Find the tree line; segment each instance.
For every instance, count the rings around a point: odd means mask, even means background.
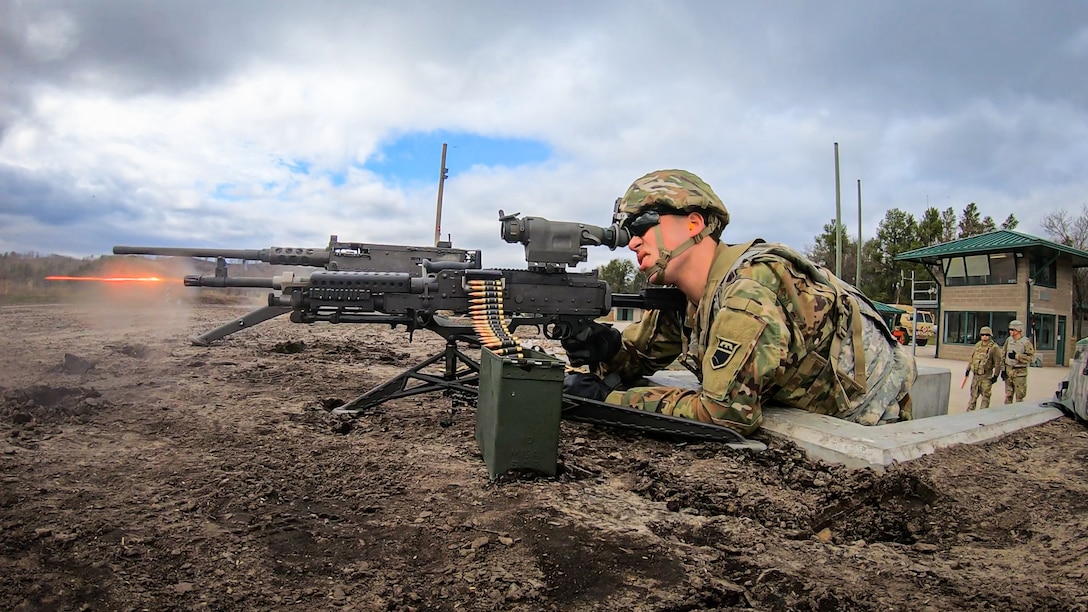
[[[930,281],[931,277],[922,264],[894,260],[899,255],[909,251],[986,233],[999,229],[1012,230],[1018,226],[1018,220],[1010,213],[999,226],[990,215],[983,216],[976,203],[971,202],[958,215],[952,206],[942,211],[934,207],[927,208],[919,219],[898,208],[889,209],[878,225],[876,235],[864,241],[861,248],[862,259],[860,284],[857,278],[858,241],[850,237],[844,224],[837,227],[834,219],[825,225],[822,233],[816,236],[814,244],[806,249],[805,254],[815,262],[834,271],[836,255],[836,232],[842,237],[842,279],[856,286],[872,299],[887,303],[905,303],[910,301],[910,285],[902,280],[914,273],[915,278]]]

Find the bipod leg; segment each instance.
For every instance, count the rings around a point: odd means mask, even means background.
[[[265,306],[249,313],[235,320],[197,336],[189,337],[194,346],[208,346],[212,343],[234,333],[271,319],[291,311],[291,306]]]
[[[441,390],[450,390],[474,395],[478,393],[479,375],[480,364],[460,350],[457,345],[457,339],[448,337],[445,349],[340,407],[334,409],[332,413],[355,415],[389,400]],[[423,370],[440,362],[444,365],[444,371],[440,376],[423,372]],[[420,384],[409,386],[410,381],[415,381]]]

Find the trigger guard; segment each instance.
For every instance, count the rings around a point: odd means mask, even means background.
[[[570,337],[572,329],[572,326],[568,323],[564,321],[557,321],[557,322],[545,324],[543,327],[543,332],[546,338],[553,340],[562,340]]]

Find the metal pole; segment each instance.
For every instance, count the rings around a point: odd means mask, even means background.
[[[855,287],[861,289],[861,281],[862,241],[862,208],[861,185],[861,180],[857,179],[858,199],[858,237],[856,257],[857,271],[855,281]]]
[[[437,199],[434,244],[437,247],[441,241],[441,227],[442,205],[444,181],[447,177],[446,159],[447,147],[447,143],[443,143],[442,147],[439,182]]]
[[[836,210],[836,252],[835,273],[840,279],[842,276],[842,247],[841,230],[842,226],[841,219],[841,191],[839,167],[839,147],[836,141],[834,145],[835,169]]]
[[[916,306],[914,306],[915,284],[915,274],[913,270],[911,273],[911,294],[912,316],[912,354],[916,357],[918,344],[917,340],[918,326],[918,310]]]

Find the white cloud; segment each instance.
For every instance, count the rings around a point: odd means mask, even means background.
[[[833,142],[841,144],[844,220],[854,226],[857,178],[863,180],[867,236],[892,206],[920,215],[928,204],[960,210],[971,200],[999,220],[1013,211],[1025,231],[1038,233],[1042,211],[1084,205],[1088,156],[1088,87],[1084,83],[1084,10],[1075,5],[1044,7],[1010,0],[977,8],[933,2],[899,6],[833,2],[810,8],[709,2],[614,2],[533,4],[479,1],[447,6],[428,2],[287,4],[187,2],[12,3],[0,17],[0,43],[11,92],[0,107],[0,250],[100,254],[116,243],[163,241],[244,248],[323,244],[332,232],[346,240],[424,244],[432,241],[436,185],[400,184],[358,167],[397,134],[437,130],[543,141],[556,155],[546,162],[512,168],[483,166],[451,149],[448,165],[460,170],[446,185],[443,228],[460,248],[482,248],[487,265],[518,265],[521,247],[499,242],[498,208],[555,219],[608,223],[611,203],[637,175],[663,167],[688,167],[710,182],[733,212],[726,239],[741,240],[758,235],[803,249],[834,215]],[[590,264],[617,256],[599,248]]]

